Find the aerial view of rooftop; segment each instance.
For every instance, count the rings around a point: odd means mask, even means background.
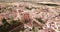
[[[60,0],[0,0],[0,32],[60,32]]]

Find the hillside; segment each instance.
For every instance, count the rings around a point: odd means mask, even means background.
[[[0,4],[0,32],[60,32],[60,3],[59,2],[60,0],[59,1],[57,0],[52,0],[54,1],[50,0],[0,0],[1,1]]]

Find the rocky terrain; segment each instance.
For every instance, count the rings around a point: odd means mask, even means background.
[[[0,28],[1,28],[2,25],[3,29],[0,29],[1,30],[1,32],[4,31],[4,32],[15,32],[18,31],[18,32],[60,32],[60,5],[57,4],[43,4],[43,3],[32,3],[32,2],[13,2],[13,3],[0,3]],[[7,30],[7,29],[6,30],[4,29],[7,24],[4,26],[4,23],[2,22],[7,21],[7,23],[9,24],[10,29]],[[5,21],[4,19],[6,19]],[[14,22],[15,20],[16,22]],[[17,23],[16,25],[15,23]],[[4,20],[4,21],[3,20]],[[14,24],[13,23],[14,23]],[[13,27],[13,28],[12,28]]]

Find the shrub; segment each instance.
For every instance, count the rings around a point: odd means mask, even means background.
[[[20,25],[20,22],[13,20],[12,20],[10,24],[13,26],[17,26]]]
[[[40,19],[42,18],[36,18],[38,21],[44,24],[46,23],[42,20]]]

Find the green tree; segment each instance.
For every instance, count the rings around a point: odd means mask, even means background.
[[[3,25],[0,27],[1,29],[1,31],[8,32],[6,31],[10,30],[10,25],[4,17],[2,20]]]

